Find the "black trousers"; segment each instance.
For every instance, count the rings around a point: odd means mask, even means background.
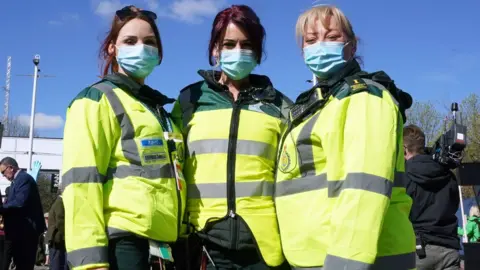
[[[12,249],[13,261],[16,266],[16,270],[33,270],[36,260],[36,256],[39,236],[32,232],[24,232],[24,235],[19,235],[12,239]]]
[[[226,249],[211,243],[207,243],[205,246],[208,253],[213,262],[204,254],[203,258],[206,262],[206,270],[225,270],[234,269],[257,270],[267,270],[271,269],[280,270],[284,270],[291,269],[289,265],[285,262],[283,265],[276,267],[269,267],[263,260],[256,249],[242,250],[232,250]]]
[[[109,242],[109,261],[110,265],[109,270],[150,270],[149,257],[149,243],[147,239],[140,238],[135,236],[120,237],[122,238],[111,239]]]
[[[57,248],[53,247],[49,249],[49,257],[50,261],[49,268],[51,270],[67,270],[69,269],[66,258],[66,252],[65,248]]]
[[[0,266],[2,270],[9,270],[10,265],[13,259],[12,248],[12,244],[11,240],[5,239],[3,246],[3,250],[2,254],[3,254],[2,258],[2,262]]]

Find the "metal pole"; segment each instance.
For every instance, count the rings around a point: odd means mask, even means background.
[[[33,145],[33,138],[34,124],[35,114],[36,94],[37,87],[38,71],[38,66],[40,58],[40,56],[36,55],[34,59],[34,74],[33,89],[32,98],[31,113],[30,122],[29,139],[29,143],[30,147],[29,152],[29,158],[28,169],[31,170],[32,168]]]
[[[3,120],[4,128],[4,133],[7,137],[9,134],[9,125],[8,121],[9,107],[9,100],[10,88],[11,68],[11,56],[8,56],[7,61],[7,67],[6,80],[5,91],[4,110]]]
[[[459,186],[459,191],[460,205],[462,221],[463,232],[464,232],[462,237],[463,241],[463,243],[468,243],[468,240],[466,227],[467,219],[465,218],[465,214],[463,202],[462,190],[462,186]]]

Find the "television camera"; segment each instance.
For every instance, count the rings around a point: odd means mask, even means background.
[[[452,117],[452,121],[449,129],[447,131],[447,118],[445,121],[444,133],[436,140],[432,147],[427,147],[426,152],[429,154],[431,154],[434,160],[450,169],[454,169],[460,166],[464,154],[464,150],[466,146],[466,136],[467,130],[466,126],[461,124],[457,123],[457,119],[456,115],[458,111],[458,103],[452,103],[451,106]]]

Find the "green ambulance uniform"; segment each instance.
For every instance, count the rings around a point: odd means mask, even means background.
[[[182,180],[176,181],[174,167],[174,161],[181,165],[183,158],[183,139],[178,129],[172,124],[162,106],[175,101],[146,86],[142,86],[126,76],[116,73],[81,91],[68,107],[64,135],[63,170],[62,183],[64,187],[63,198],[65,209],[65,235],[68,260],[73,269],[83,269],[99,267],[108,267],[108,240],[130,235],[165,242],[176,242],[185,205],[186,189]]]
[[[204,79],[183,89],[174,107],[172,115],[183,129],[187,150],[184,174],[188,185],[187,210],[188,222],[194,226],[202,240],[230,251],[258,250],[266,264],[273,267],[281,265],[284,261],[282,253],[273,199],[273,189],[276,160],[277,147],[284,129],[288,105],[292,103],[283,95],[274,89],[266,76],[250,75],[251,89],[239,93],[238,100],[234,101],[228,89],[217,82],[219,73],[212,71],[198,71]]]
[[[372,80],[360,78],[360,67],[356,61],[352,61],[336,76],[300,95],[291,111],[292,122],[283,139],[279,160],[275,193],[275,200],[283,250],[288,263],[298,269],[307,268],[329,270],[347,269],[364,270],[368,269],[403,270],[415,268],[415,235],[409,217],[412,201],[406,192],[402,179],[404,172],[403,133],[403,120],[397,102],[386,88]]]

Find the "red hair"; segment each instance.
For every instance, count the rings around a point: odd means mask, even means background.
[[[102,77],[114,72],[118,72],[118,64],[114,54],[110,54],[108,50],[110,44],[115,44],[117,40],[120,30],[130,21],[134,19],[140,19],[146,21],[152,28],[155,35],[156,40],[158,48],[158,51],[160,62],[163,58],[163,49],[159,32],[158,28],[155,22],[144,14],[140,13],[140,9],[133,6],[128,7],[134,12],[132,15],[127,17],[122,20],[116,15],[114,17],[111,26],[110,30],[102,43],[99,54],[99,57],[102,63],[101,66],[101,71]]]
[[[256,56],[257,63],[260,64],[263,53],[263,49],[265,36],[265,30],[256,14],[249,6],[243,5],[233,5],[229,8],[225,9],[217,14],[213,22],[208,50],[209,50],[209,62],[212,67],[214,65],[213,50],[218,47],[223,41],[227,27],[230,23],[234,23],[238,27],[245,31],[248,38],[252,44],[252,49]]]

